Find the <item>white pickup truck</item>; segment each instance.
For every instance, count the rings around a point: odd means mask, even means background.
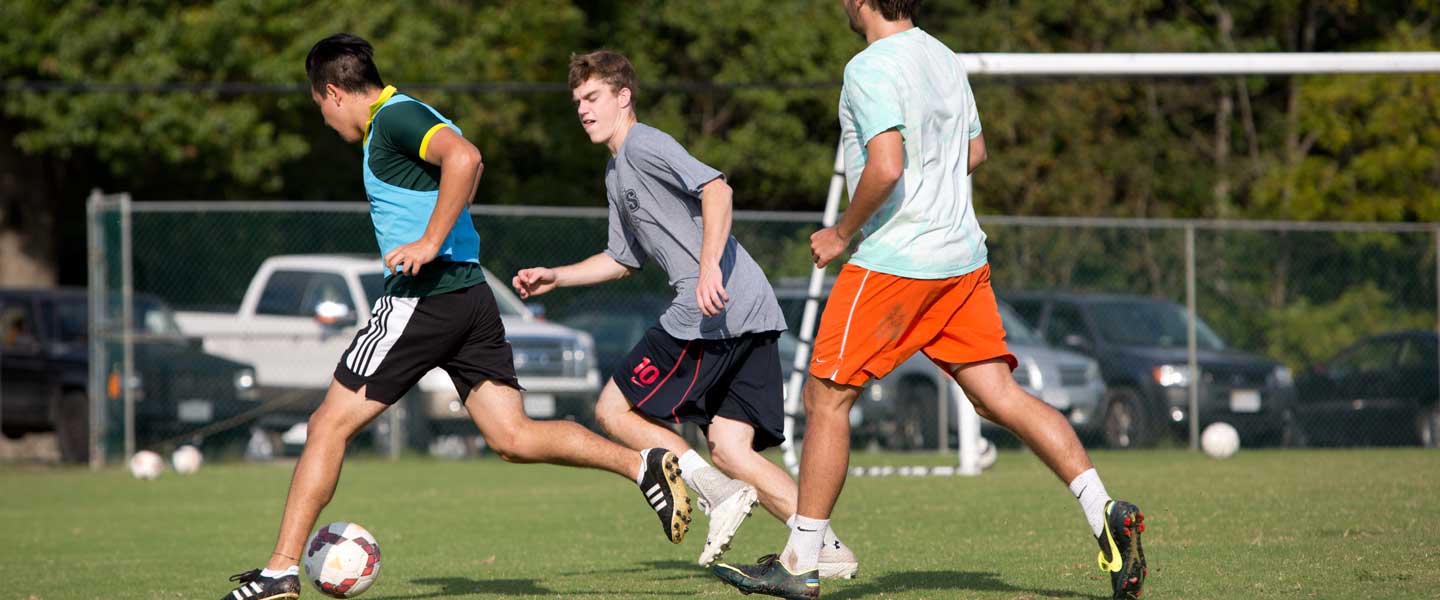
[[[285,410],[292,416],[307,413],[317,406],[330,382],[336,364],[357,331],[370,317],[370,309],[384,289],[384,266],[375,256],[314,254],[275,256],[265,260],[251,280],[237,313],[179,312],[175,318],[185,335],[201,337],[206,352],[255,365],[263,399],[290,398]],[[514,354],[516,371],[525,393],[525,411],[534,418],[568,418],[590,425],[594,403],[602,382],[595,361],[593,340],[589,334],[536,318],[507,285],[486,270],[487,280],[495,297]],[[433,434],[473,431],[452,381],[441,369],[428,372],[411,393],[418,394],[419,408]]]

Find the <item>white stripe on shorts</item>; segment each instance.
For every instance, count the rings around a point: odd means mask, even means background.
[[[348,367],[356,374],[367,377],[375,373],[406,328],[421,298],[392,297],[388,296],[377,302],[377,310],[370,325],[371,329],[364,340],[357,344],[345,361]]]
[[[848,336],[854,313],[868,277],[871,272],[867,269],[853,299],[842,337],[842,341],[835,362],[835,370],[831,376],[832,379],[838,376],[844,355],[845,347],[848,341]]]

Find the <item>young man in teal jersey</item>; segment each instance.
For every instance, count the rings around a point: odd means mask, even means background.
[[[231,578],[241,584],[221,599],[262,600],[299,597],[298,562],[311,528],[335,491],[347,441],[399,399],[429,370],[444,368],[489,447],[509,462],[558,464],[606,470],[636,482],[659,517],[668,539],[678,545],[687,531],[690,507],[676,455],[660,447],[637,452],[617,445],[570,421],[533,421],[526,416],[511,352],[495,301],[479,264],[479,239],[467,211],[483,169],[480,153],[453,124],[432,108],[385,85],[373,61],[373,49],[367,41],[346,33],[322,39],[311,50],[305,63],[312,94],[327,124],[349,142],[361,142],[364,154],[362,170],[376,236],[388,273],[384,296],[376,301],[371,318],[341,357],[323,404],[309,417],[307,442],[293,475],[276,546],[264,569],[254,569]]]
[[[849,414],[866,382],[883,377],[918,351],[923,352],[959,384],[980,415],[1012,431],[1066,484],[1075,497],[1100,548],[1097,564],[1110,575],[1113,599],[1139,598],[1148,572],[1141,542],[1145,519],[1136,505],[1111,498],[1069,423],[1058,411],[1024,391],[1011,376],[1017,362],[1008,350],[990,279],[986,238],[975,215],[970,174],[987,158],[978,109],[962,62],[953,50],[912,23],[923,0],[842,0],[852,29],[867,39],[867,47],[846,65],[838,109],[851,203],[839,222],[812,235],[812,260],[821,269],[845,252],[854,238],[860,242],[834,284],[819,328],[804,393],[807,420],[796,524],[784,550],[753,565],[717,565],[715,574],[744,593],[761,593],[795,600],[820,597],[819,558],[831,514],[845,481],[849,455]]]

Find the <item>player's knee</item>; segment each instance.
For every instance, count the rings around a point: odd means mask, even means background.
[[[492,452],[507,462],[524,462],[522,443],[522,434],[512,429],[502,431],[493,433],[487,436],[485,441]]]
[[[713,464],[723,472],[730,474],[744,466],[748,457],[753,451],[747,446],[742,447],[742,445],[729,440],[712,440],[708,443]]]

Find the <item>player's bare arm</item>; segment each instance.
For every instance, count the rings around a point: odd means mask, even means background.
[[[556,268],[537,267],[524,269],[512,278],[512,285],[522,299],[545,294],[559,287],[586,286],[621,279],[631,274],[631,269],[619,263],[605,253],[598,253],[578,263]]]
[[[969,150],[968,173],[973,173],[977,167],[988,159],[983,133],[970,140],[969,145]]]
[[[848,208],[836,225],[819,231],[811,236],[812,258],[816,266],[822,268],[845,251],[854,235],[884,203],[904,172],[904,149],[902,136],[898,130],[890,129],[873,137],[866,146],[869,156]]]
[[[724,277],[720,267],[721,256],[731,232],[733,200],[733,190],[724,180],[716,178],[703,187],[701,200],[703,232],[696,297],[699,308],[707,317],[721,314],[729,298],[724,288]]]
[[[419,240],[395,248],[384,257],[384,262],[395,274],[417,275],[421,267],[434,259],[453,225],[472,200],[483,170],[482,157],[477,148],[462,136],[447,127],[435,132],[421,158],[441,168],[438,198],[425,232]]]

